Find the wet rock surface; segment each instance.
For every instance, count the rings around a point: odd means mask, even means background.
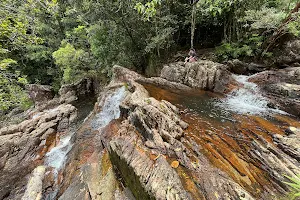
[[[194,154],[186,143],[190,143],[184,139],[184,130],[188,129],[188,124],[180,119],[178,108],[167,101],[162,100],[160,101],[150,97],[148,93],[143,86],[130,79],[128,80],[128,90],[131,92],[120,105],[125,120],[123,120],[118,132],[112,133],[109,131],[104,134],[102,143],[109,149],[112,162],[117,168],[121,175],[125,183],[131,190],[137,199],[214,199],[216,195],[239,198],[244,196],[248,199],[253,199],[247,191],[237,184],[227,175],[209,163],[205,156],[198,151],[198,155]],[[175,161],[180,165],[172,166]],[[193,174],[191,177],[186,174]]]
[[[77,114],[75,106],[70,105],[62,105],[53,110],[45,111],[37,114],[31,119],[24,121],[18,125],[14,125],[0,129],[0,186],[1,184],[0,193],[0,199],[6,198],[7,199],[20,199],[21,195],[24,191],[24,185],[26,185],[26,176],[40,163],[41,163],[48,149],[51,148],[51,144],[55,141],[58,135],[63,133],[75,119]],[[34,177],[43,175],[36,175],[43,170],[38,170],[32,174],[34,174],[33,180],[38,179]],[[30,196],[32,192],[27,192],[24,199],[32,199]],[[30,189],[29,187],[28,191],[35,191],[37,196],[41,192],[36,189]]]
[[[275,71],[265,71],[254,75],[250,78],[250,82],[251,81],[258,84],[264,93],[268,98],[272,100],[273,104],[280,108],[280,109],[297,116],[300,116],[300,67],[290,67],[288,68],[282,69]]]
[[[147,78],[119,66],[113,68],[114,75],[110,84],[101,92],[92,112],[73,133],[69,131],[70,124],[75,118],[76,108],[71,105],[61,105],[54,109],[32,114],[33,118],[17,125],[0,129],[0,186],[0,199],[89,199],[93,200],[110,199],[130,200],[139,199],[205,199],[209,200],[220,199],[279,199],[290,190],[282,181],[287,181],[284,175],[294,176],[300,173],[300,154],[299,150],[300,124],[298,118],[276,114],[271,119],[256,115],[245,115],[233,113],[225,117],[217,113],[216,108],[204,103],[214,98],[225,98],[221,95],[194,89],[199,88],[223,93],[229,90],[233,81],[225,66],[208,61],[201,61],[185,66],[179,63],[165,67],[161,77]],[[286,97],[295,101],[298,97],[297,68],[279,72],[285,76],[280,77],[277,72],[263,72],[251,77],[253,82],[260,84],[266,94],[271,93],[265,86],[270,87],[282,83],[273,95]],[[76,96],[70,87],[61,92],[61,96],[69,97]],[[49,165],[49,156],[53,153],[59,157],[60,162],[54,159]],[[193,97],[196,102],[189,102]]]
[[[229,85],[233,83],[233,79],[231,77],[231,73],[227,70],[227,66],[217,63],[210,61],[206,61],[202,60],[194,63],[187,63],[185,64],[180,62],[168,65],[163,68],[161,72],[161,77],[169,81],[183,84],[193,88],[208,90],[220,93],[228,92]]]

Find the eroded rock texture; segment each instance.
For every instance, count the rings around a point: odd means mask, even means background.
[[[291,40],[287,42],[286,42],[283,47],[282,49],[283,49],[280,53],[276,60],[277,64],[282,65],[291,65],[291,64],[300,62],[300,40]]]
[[[193,63],[189,63],[185,64],[180,62],[168,65],[163,68],[161,72],[161,77],[169,81],[183,84],[193,88],[208,90],[221,93],[228,91],[228,87],[230,83],[233,83],[233,78],[232,80],[231,73],[227,70],[227,66],[217,63],[210,61],[202,61]]]
[[[4,185],[8,182],[7,186],[0,188],[0,198],[15,199],[48,199],[55,193],[55,198],[60,200],[73,199],[109,200],[156,199],[162,200],[197,199],[213,200],[218,199],[277,199],[287,192],[289,188],[282,182],[287,180],[284,175],[293,176],[300,173],[299,154],[300,123],[287,117],[274,115],[275,120],[282,123],[278,126],[258,116],[233,116],[232,121],[216,121],[210,116],[192,114],[178,104],[174,91],[192,91],[192,88],[201,88],[224,93],[231,83],[226,67],[207,61],[202,61],[198,63],[165,67],[161,77],[145,78],[134,72],[119,66],[113,68],[114,78],[100,95],[92,113],[75,132],[72,138],[72,148],[68,153],[64,167],[55,173],[51,167],[44,166],[43,157],[52,147],[57,146],[57,140],[67,129],[75,117],[76,109],[70,105],[62,105],[54,109],[38,113],[32,113],[33,118],[20,124],[0,130],[0,184]],[[296,69],[290,69],[285,76],[279,77],[276,71],[256,75],[265,77],[264,81],[254,75],[251,80],[263,85],[278,84],[273,79],[289,84],[298,84],[297,79],[289,80],[298,73]],[[297,101],[298,94],[296,89],[286,92],[274,92],[274,96],[283,95]],[[152,84],[153,91],[140,83]],[[160,84],[165,90],[153,87]],[[182,93],[188,98],[191,93]],[[155,96],[159,89],[160,97]],[[62,95],[67,94],[67,90]]]
[[[41,163],[46,152],[56,140],[56,136],[58,133],[62,133],[67,130],[70,124],[76,117],[76,108],[71,105],[62,105],[54,109],[38,113],[31,119],[24,121],[18,125],[14,125],[0,129],[0,186],[1,184],[0,193],[0,199],[6,198],[9,199],[20,199],[20,195],[24,192],[24,185],[26,185],[26,175],[30,174],[33,169],[40,163]]]
[[[300,67],[291,67],[275,71],[266,71],[253,75],[249,80],[256,83],[260,86],[262,90],[269,99],[282,110],[297,116],[300,116]]]
[[[54,96],[53,88],[52,87],[47,85],[30,84],[25,86],[28,92],[30,97],[34,102],[37,106],[38,105],[45,103],[53,98]]]
[[[123,118],[122,124],[117,132],[106,131],[102,139],[102,143],[109,149],[112,162],[117,168],[127,187],[129,187],[137,199],[214,199],[217,197],[240,198],[253,199],[251,195],[225,173],[211,165],[204,155],[197,150],[197,154],[188,147],[192,145],[188,141],[184,139],[184,131],[188,128],[188,124],[181,120],[179,114],[179,110],[169,102],[164,100],[160,101],[150,97],[147,91],[143,86],[134,81],[136,76],[126,76],[133,77],[126,80],[129,93],[120,106]]]

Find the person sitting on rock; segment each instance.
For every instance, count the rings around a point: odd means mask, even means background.
[[[195,50],[196,49],[191,48],[188,55],[190,56],[185,59],[185,64],[188,62],[192,63],[197,61],[197,54]]]

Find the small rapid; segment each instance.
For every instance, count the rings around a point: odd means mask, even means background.
[[[45,164],[48,166],[53,167],[57,171],[63,168],[65,162],[67,153],[70,151],[73,145],[71,141],[71,139],[74,134],[74,132],[72,132],[60,138],[58,146],[57,146],[50,150],[51,151],[46,154]]]
[[[56,199],[58,193],[60,189],[60,177],[67,163],[68,153],[71,151],[75,141],[77,127],[71,127],[66,133],[61,135],[58,142],[56,146],[49,151],[45,156],[44,165],[48,167],[52,168],[52,172],[54,176],[55,186],[54,184],[53,191],[46,194],[46,199],[53,200],[51,199]],[[126,90],[124,86],[115,90],[114,92],[107,96],[102,98],[99,106],[103,105],[101,111],[95,115],[91,115],[91,120],[84,119],[83,123],[90,123],[91,128],[95,130],[99,130],[109,124],[111,120],[116,119],[120,117],[120,111],[119,106],[121,102],[126,96]],[[56,112],[55,108],[49,112]]]
[[[107,125],[114,119],[116,119],[120,117],[120,111],[119,106],[123,99],[125,98],[126,94],[126,88],[124,87],[122,87],[116,90],[116,91],[106,98],[104,103],[102,107],[102,111],[95,115],[95,116],[92,122],[91,123],[91,127],[95,130],[99,130]],[[100,104],[104,101],[102,101],[98,104]]]
[[[224,98],[220,100],[215,104],[225,110],[233,112],[238,114],[261,115],[269,115],[273,113],[286,114],[285,112],[278,109],[270,108],[269,105],[269,101],[266,97],[262,96],[258,86],[254,83],[248,81],[251,76],[239,75],[233,75],[233,77],[238,83],[243,86],[235,89]]]

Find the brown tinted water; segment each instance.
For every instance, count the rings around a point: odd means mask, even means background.
[[[177,106],[181,111],[181,118],[189,124],[184,137],[192,144],[195,143],[200,147],[199,151],[208,158],[212,165],[220,169],[231,177],[236,182],[256,197],[261,197],[263,192],[270,191],[274,193],[278,193],[279,187],[278,182],[274,181],[270,175],[265,170],[261,163],[251,156],[251,151],[253,148],[253,141],[263,142],[262,143],[274,146],[273,139],[273,134],[285,135],[285,130],[290,126],[300,127],[299,120],[291,116],[275,114],[271,116],[243,115],[227,111],[215,105],[218,100],[225,97],[209,92],[203,91],[184,92],[174,91],[169,91],[146,83],[145,88],[149,91],[150,95],[158,100],[166,100]]]

